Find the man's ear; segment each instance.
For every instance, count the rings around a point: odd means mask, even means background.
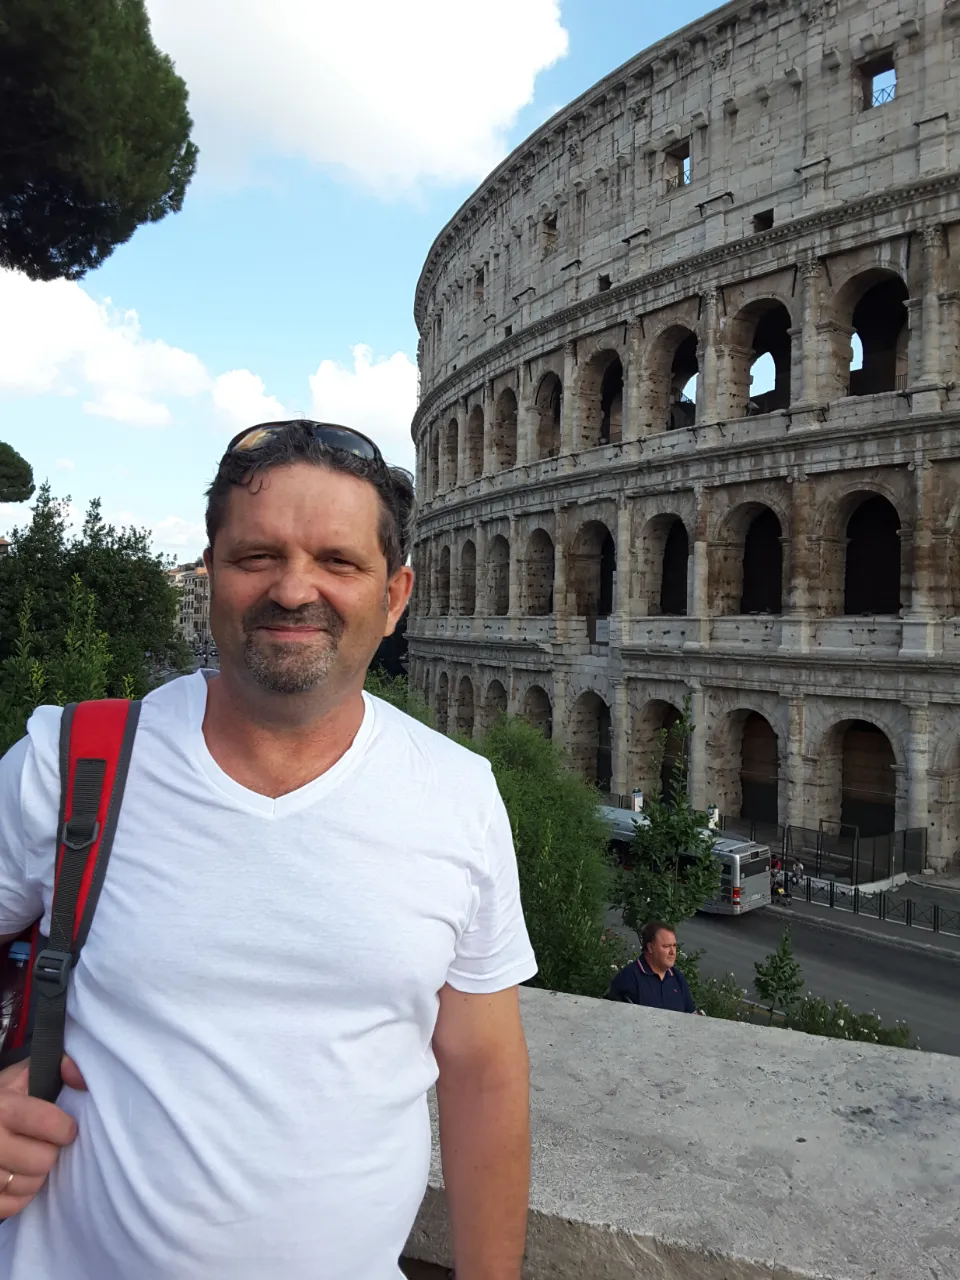
[[[389,581],[387,585],[387,617],[384,630],[384,637],[392,635],[410,599],[412,593],[414,578],[412,569],[408,566],[401,566]]]

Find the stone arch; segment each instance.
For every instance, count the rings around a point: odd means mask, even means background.
[[[438,611],[441,616],[449,616],[451,600],[450,594],[451,584],[451,550],[449,545],[444,545],[440,552],[438,570],[437,592],[438,598]]]
[[[449,677],[447,671],[443,670],[439,675],[437,680],[435,710],[436,723],[439,732],[447,734],[449,719]]]
[[[697,420],[696,394],[690,395],[690,382],[699,376],[698,339],[696,333],[682,324],[674,324],[666,328],[651,344],[648,370],[649,432],[654,433],[693,426]]]
[[[561,380],[555,372],[549,372],[541,379],[535,398],[536,444],[536,458],[542,460],[558,456],[561,448],[561,427],[563,388]]]
[[[538,527],[529,537],[524,558],[524,596],[526,613],[531,616],[547,616],[554,612],[553,596],[555,565],[555,554],[553,541],[544,529]]]
[[[782,610],[783,586],[783,534],[779,517],[768,505],[758,502],[747,502],[737,506],[729,513],[710,548],[710,576],[713,613],[718,616],[745,614],[780,614]]]
[[[613,772],[611,715],[609,705],[594,691],[586,691],[577,698],[571,709],[567,730],[567,746],[572,767],[603,793],[610,792]]]
[[[440,490],[441,480],[441,460],[440,433],[437,427],[430,428],[428,448],[429,474],[427,487],[429,499],[435,498]]]
[[[726,713],[718,723],[710,739],[710,753],[713,760],[713,792],[711,798],[724,817],[767,826],[778,826],[780,818],[780,795],[781,745],[776,729],[766,716],[750,707],[740,707]]]
[[[517,432],[518,404],[515,392],[510,388],[505,388],[497,398],[495,406],[492,439],[492,450],[495,470],[499,472],[515,467],[517,460]]]
[[[791,399],[791,344],[790,331],[793,325],[789,309],[777,298],[764,298],[749,303],[728,323],[727,330],[729,357],[727,386],[723,389],[728,399],[729,417],[736,417],[767,413],[788,407]],[[755,377],[761,370],[764,363],[772,365],[772,387],[754,385]]]
[[[460,679],[457,690],[457,697],[455,711],[455,728],[456,732],[468,737],[474,737],[475,721],[475,704],[473,683],[469,677],[465,675]]]
[[[622,434],[623,388],[624,383],[622,362],[617,350],[607,349],[595,353],[584,366],[580,378],[580,422],[581,444],[585,449],[620,441]]]
[[[458,607],[457,612],[462,616],[472,616],[476,613],[477,579],[476,546],[472,540],[468,539],[461,547],[458,584]]]
[[[479,479],[483,472],[484,460],[484,416],[482,407],[477,403],[470,412],[467,422],[465,445],[464,474],[464,479],[468,482]]]
[[[876,266],[856,274],[839,289],[835,299],[834,310],[837,326],[832,354],[839,394],[856,396],[903,390],[908,380],[909,330],[906,301],[910,294],[907,284],[898,272],[886,267]],[[852,339],[855,335],[858,341],[861,357],[859,362],[853,359]]]
[[[483,698],[481,720],[481,729],[485,732],[492,728],[501,716],[507,713],[508,699],[506,690],[502,682],[495,678],[489,682]]]
[[[646,702],[633,719],[630,750],[633,769],[639,788],[645,796],[659,795],[669,802],[673,797],[676,765],[684,748],[683,740],[675,731],[682,719],[682,709],[674,703],[658,697]],[[656,762],[660,736],[664,731],[666,735],[663,758],[658,772]]]
[[[456,418],[451,418],[443,430],[441,465],[442,487],[445,491],[456,488],[458,475],[458,434],[459,430]]]
[[[616,572],[616,549],[614,540],[607,526],[600,521],[590,521],[579,528],[573,544],[571,580],[576,600],[577,616],[607,618],[613,612]]]
[[[896,507],[886,498],[878,494],[863,493],[850,512],[846,524],[846,551],[844,567],[844,602],[843,611],[845,615],[898,615],[901,607],[902,550],[901,545],[901,523]]]
[[[688,584],[689,538],[684,521],[674,513],[662,513],[648,521],[641,535],[640,544],[641,578],[642,586],[641,604],[649,615],[686,616],[688,609]]]
[[[531,726],[540,730],[547,739],[551,739],[553,726],[552,721],[553,715],[551,702],[549,696],[541,686],[533,684],[525,692],[522,704],[522,716]]]
[[[509,611],[510,573],[510,556],[509,543],[503,535],[498,534],[491,539],[487,549],[488,577],[487,606],[489,614],[493,616],[506,616]]]
[[[847,719],[834,724],[824,736],[819,753],[821,810],[820,817],[833,824],[839,824],[847,835],[856,827],[862,837],[885,835],[895,830],[897,801],[897,761],[893,741],[884,730],[870,720]]]

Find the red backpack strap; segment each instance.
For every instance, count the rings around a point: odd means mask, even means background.
[[[34,966],[33,980],[36,1002],[30,1055],[29,1094],[55,1102],[62,1086],[61,1073],[68,980],[88,933],[104,878],[116,828],[141,705],[138,701],[112,699],[71,704],[63,710],[60,737],[61,803],[57,842],[57,858],[49,937]]]

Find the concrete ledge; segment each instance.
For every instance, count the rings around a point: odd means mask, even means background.
[[[921,1276],[960,1276],[960,1200],[957,1193],[957,1153],[960,1149],[960,1061],[949,1057],[868,1046],[525,989],[521,994],[532,1059],[534,1168],[525,1277],[529,1280],[795,1280],[816,1277],[826,1280],[916,1280]],[[451,1261],[439,1163],[435,1153],[430,1185],[406,1253],[411,1258],[448,1266]]]

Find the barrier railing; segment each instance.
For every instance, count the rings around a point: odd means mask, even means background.
[[[910,898],[894,897],[886,892],[869,893],[861,890],[859,886],[848,886],[835,881],[826,882],[807,876],[800,884],[792,886],[792,895],[788,890],[788,896],[802,896],[806,902],[882,921],[954,936],[960,936],[960,906],[954,909],[935,902],[920,902]]]

